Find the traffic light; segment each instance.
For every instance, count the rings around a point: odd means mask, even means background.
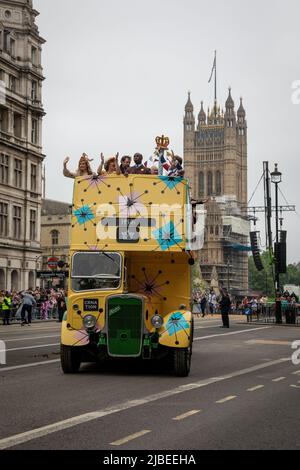
[[[282,243],[286,243],[287,241],[287,231],[280,230],[279,235],[280,233],[280,242]]]
[[[257,270],[260,271],[264,270],[264,266],[263,266],[260,254],[259,244],[258,240],[258,236],[259,232],[255,231],[256,232],[250,232],[250,236],[251,248],[253,256],[254,263],[256,267]]]
[[[274,251],[275,255],[275,261],[277,269],[278,274],[285,274],[287,271],[287,255],[286,242],[278,242],[280,243],[275,243]]]

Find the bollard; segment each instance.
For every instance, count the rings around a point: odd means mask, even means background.
[[[5,365],[6,363],[6,345],[4,341],[0,340],[0,365]]]

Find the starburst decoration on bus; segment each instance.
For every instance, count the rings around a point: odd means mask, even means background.
[[[163,251],[169,250],[172,246],[178,246],[182,252],[184,250],[180,246],[183,240],[177,231],[173,222],[171,221],[167,223],[167,224],[153,232],[153,238],[157,241],[159,245],[158,247]]]
[[[88,184],[86,188],[85,187],[84,192],[87,192],[90,188],[93,189],[97,189],[98,193],[98,194],[102,194],[100,189],[101,185],[105,185],[108,188],[112,187],[104,180],[106,180],[106,176],[102,175],[94,174],[93,175],[84,177],[81,181],[78,181],[78,185],[82,182],[87,182]]]
[[[140,216],[142,211],[144,210],[144,206],[140,201],[140,195],[137,193],[133,193],[130,195],[123,195],[119,197],[119,201],[120,215],[127,217],[127,218],[130,217],[138,215]]]
[[[116,188],[120,195],[118,205],[119,203],[119,209],[120,215],[127,217],[137,216],[141,216],[141,212],[145,212],[145,205],[141,202],[141,198],[145,195],[148,194],[148,190],[146,190],[141,194],[133,190],[133,184],[129,185],[130,190],[130,194],[123,194],[120,188]]]
[[[166,301],[167,299],[161,292],[164,286],[170,285],[170,282],[168,280],[163,282],[159,281],[159,277],[163,274],[160,269],[154,278],[150,278],[147,274],[146,268],[141,268],[144,275],[144,279],[142,280],[137,279],[135,275],[132,275],[132,279],[138,284],[138,289],[134,292],[146,295],[150,299],[153,297],[158,297],[162,300]]]
[[[108,245],[106,244],[101,247],[101,249],[99,245],[100,241],[98,238],[96,245],[88,245],[87,241],[86,243],[85,241],[84,243],[86,247],[89,251],[94,251],[96,252],[103,251],[108,248]]]
[[[182,330],[187,330],[190,326],[184,316],[181,312],[177,312],[173,314],[172,315],[169,319],[166,326],[166,330],[168,330],[170,336],[172,336]]]
[[[156,186],[162,184],[164,185],[161,192],[163,194],[165,193],[167,189],[171,190],[177,189],[177,195],[181,194],[179,190],[178,189],[178,185],[183,184],[181,185],[185,186],[185,181],[186,181],[183,177],[167,176],[159,176],[159,182],[154,182],[153,185]]]
[[[82,207],[79,207],[73,206],[75,210],[72,216],[76,218],[76,222],[72,224],[72,228],[74,228],[77,224],[84,227],[84,231],[88,231],[86,225],[90,223],[92,223],[95,227],[96,225],[94,221],[96,217],[93,211],[93,205],[91,205],[83,204],[83,199],[82,202]]]
[[[189,323],[181,312],[176,312],[172,314],[164,328],[164,332],[160,333],[161,338],[166,332],[171,337],[175,335],[176,343],[174,344],[178,345],[179,343],[177,334],[181,332],[182,331],[184,332],[188,339],[190,339],[190,335],[185,331],[190,329],[190,323]]]

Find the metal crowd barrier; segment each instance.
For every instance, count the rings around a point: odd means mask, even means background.
[[[40,307],[34,307],[32,310],[32,321],[37,321],[35,320],[41,321],[58,320],[59,316],[57,307],[54,307],[46,311],[44,310]],[[21,322],[21,314],[18,306],[10,310],[10,322],[12,323],[16,323]],[[0,319],[2,323],[4,316],[4,312],[0,308]]]
[[[276,323],[275,308],[275,304],[270,305],[257,307],[259,308],[253,311],[250,307],[250,312],[247,316],[247,322]],[[290,305],[292,306],[282,307],[282,317],[283,323],[293,325],[300,326],[300,305]]]

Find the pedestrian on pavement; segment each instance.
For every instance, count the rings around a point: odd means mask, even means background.
[[[3,325],[10,325],[10,319],[12,304],[12,300],[11,296],[9,292],[6,292],[2,303],[3,321]]]
[[[41,304],[40,315],[41,320],[48,320],[48,313],[50,309],[50,301],[47,296],[45,301]]]
[[[229,314],[231,307],[231,300],[229,296],[228,291],[224,289],[222,292],[222,297],[219,304],[220,306],[223,324],[224,325],[220,328],[228,328],[230,327],[229,322]]]
[[[36,302],[33,296],[31,291],[29,291],[24,293],[23,294],[22,308],[21,315],[21,326],[23,326],[27,323],[29,325],[31,325],[32,317],[32,308],[36,306]],[[26,317],[26,312],[27,314],[27,320]]]
[[[216,306],[217,302],[216,295],[213,289],[212,289],[209,294],[208,298],[209,310],[210,314],[213,315],[216,311]]]
[[[0,318],[4,319],[3,318],[3,312],[2,307],[5,294],[3,291],[0,291]]]
[[[63,320],[63,316],[66,311],[66,304],[65,299],[63,295],[64,294],[60,294],[57,300],[58,317],[59,317],[58,321],[61,323]]]
[[[197,318],[199,318],[200,310],[200,297],[199,292],[195,292],[193,296],[193,311],[192,309],[193,314],[197,314]]]
[[[201,298],[200,304],[202,315],[203,319],[204,318],[206,313],[207,299],[204,293]]]

